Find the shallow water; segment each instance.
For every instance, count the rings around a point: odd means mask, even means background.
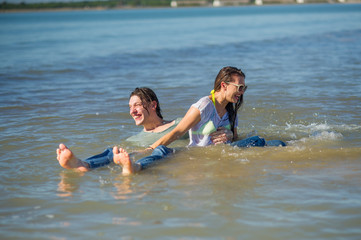
[[[2,239],[194,239],[358,239],[360,235],[361,205],[360,175],[361,171],[361,121],[360,117],[361,87],[361,45],[361,5],[343,4],[250,7],[163,9],[38,13],[0,14],[0,130],[1,170],[0,175],[1,209],[0,222]],[[136,86],[147,86],[153,88],[159,97],[165,118],[170,119],[183,116],[190,105],[212,89],[212,83],[219,69],[228,64],[244,69],[248,89],[245,95],[245,103],[239,114],[239,132],[242,137],[257,135],[270,139],[282,139],[289,145],[284,148],[259,148],[239,149],[228,146],[214,146],[203,148],[184,148],[161,164],[131,177],[122,177],[120,167],[113,165],[82,174],[62,169],[57,163],[55,150],[60,142],[66,143],[81,159],[100,152],[107,147],[119,144],[130,151],[140,149],[123,140],[142,129],[135,126],[128,113],[128,95]],[[179,141],[171,146],[184,147],[188,141]]]

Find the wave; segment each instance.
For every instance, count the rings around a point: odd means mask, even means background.
[[[352,124],[345,124],[337,125],[329,124],[325,122],[326,123],[311,123],[307,125],[299,124],[292,124],[286,123],[287,126],[285,130],[296,130],[308,132],[323,131],[329,130],[348,131],[353,131],[361,129],[361,127],[360,125]]]
[[[263,137],[267,140],[278,139],[285,141],[290,145],[304,144],[309,145],[321,145],[328,144],[333,146],[338,144],[342,147],[349,145],[354,145],[355,141],[356,143],[361,133],[361,125],[353,124],[330,124],[326,122],[321,123],[297,124],[287,123],[284,125],[269,125],[263,128],[251,129],[240,129],[239,132],[242,133],[247,133],[242,137],[248,137],[256,135]],[[331,145],[329,142],[333,142]]]
[[[355,139],[357,139],[360,134],[361,126],[356,124],[339,124],[317,123],[311,123],[307,125],[301,124],[286,124],[285,130],[285,135],[291,139],[287,142],[291,145],[294,145],[315,146],[317,145],[328,148],[335,148],[352,147]]]

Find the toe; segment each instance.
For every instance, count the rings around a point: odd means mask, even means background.
[[[119,154],[119,150],[115,145],[113,148],[113,153],[115,154]]]

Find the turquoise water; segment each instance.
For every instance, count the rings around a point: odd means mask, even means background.
[[[360,235],[361,207],[360,175],[361,171],[361,120],[360,116],[361,88],[361,5],[357,4],[282,5],[282,6],[85,11],[20,13],[0,14],[0,147],[1,239],[291,239],[358,239]],[[289,143],[287,148],[264,148],[236,149],[226,146],[185,149],[164,163],[131,177],[122,177],[120,167],[112,165],[83,174],[62,169],[56,159],[55,149],[61,141],[71,148],[79,158],[84,158],[100,152],[106,147],[120,145],[131,151],[139,148],[123,140],[141,130],[128,115],[128,95],[136,86],[149,86],[157,92],[166,119],[181,117],[191,104],[210,92],[215,77],[220,68],[228,65],[242,68],[247,75],[246,82],[249,87],[245,96],[245,103],[239,114],[239,131],[243,137],[256,134],[269,139],[281,139]],[[173,146],[185,146],[188,142],[180,141]]]

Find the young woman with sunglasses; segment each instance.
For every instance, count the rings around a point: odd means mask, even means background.
[[[224,67],[219,72],[214,83],[214,88],[209,96],[202,97],[199,101],[192,105],[186,114],[177,126],[170,132],[151,145],[148,149],[162,148],[162,154],[154,154],[139,160],[134,165],[131,161],[127,152],[123,149],[115,147],[113,149],[115,163],[123,166],[123,174],[127,175],[143,169],[142,165],[145,164],[148,166],[154,162],[168,155],[172,150],[164,146],[166,146],[179,138],[189,131],[190,142],[188,146],[205,146],[213,144],[211,136],[217,129],[221,128],[230,129],[233,134],[233,138],[229,143],[233,146],[244,147],[261,146],[285,146],[286,144],[279,140],[275,140],[267,142],[262,138],[256,136],[238,141],[237,127],[238,123],[237,118],[237,112],[243,103],[243,96],[248,87],[245,84],[245,75],[241,70],[234,67]]]

